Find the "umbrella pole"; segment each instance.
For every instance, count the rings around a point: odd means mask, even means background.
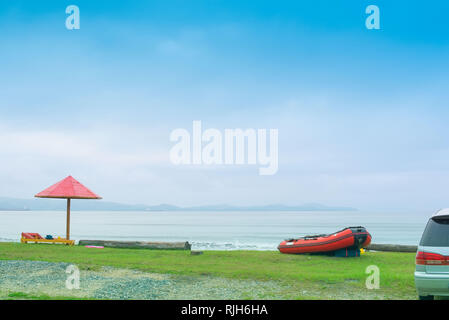
[[[67,200],[67,216],[66,233],[66,239],[69,240],[70,238],[70,206],[71,202],[69,197]]]

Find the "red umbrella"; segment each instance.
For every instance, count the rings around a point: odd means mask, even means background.
[[[94,193],[72,177],[73,176],[68,176],[68,177],[53,185],[39,193],[35,195],[35,197],[44,198],[67,198],[67,220],[66,239],[69,240],[70,234],[70,203],[71,199],[103,199]]]

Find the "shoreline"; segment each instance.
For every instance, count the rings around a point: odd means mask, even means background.
[[[368,252],[369,251],[375,251],[398,252],[417,252],[417,245],[402,244],[390,243],[372,243],[366,248]],[[194,247],[199,242],[192,242],[186,241],[182,243],[188,243],[191,250],[199,251],[253,251],[274,252],[278,252],[278,249],[275,247],[270,249],[258,248],[253,248],[249,249],[245,248],[214,248]],[[122,241],[113,239],[111,240],[85,240],[79,239],[81,240],[75,240],[75,246],[83,246],[85,245],[78,242],[83,241],[88,241],[91,246],[94,242],[99,244],[103,242],[119,242],[142,243],[148,242],[153,243],[158,243],[158,241]],[[0,243],[21,243],[20,239],[0,239]],[[178,243],[181,241],[166,241],[161,243]],[[87,242],[84,244],[88,244]]]

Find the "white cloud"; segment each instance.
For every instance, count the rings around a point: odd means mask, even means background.
[[[148,146],[133,146],[137,150],[131,151],[123,151],[124,148],[128,148],[133,144],[134,138],[121,132],[110,132],[106,135],[102,132],[89,131],[81,133],[74,133],[59,131],[12,131],[8,129],[0,131],[0,143],[4,155],[25,156],[31,156],[35,158],[53,158],[55,162],[62,160],[66,162],[69,158],[70,162],[93,163],[107,165],[119,165],[123,166],[146,165],[162,164],[167,161],[168,157],[164,152],[156,152],[148,150]],[[113,147],[105,148],[108,144]]]

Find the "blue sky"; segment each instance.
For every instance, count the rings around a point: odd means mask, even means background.
[[[0,146],[2,151],[0,175],[0,195],[27,198],[70,173],[108,200],[133,203],[193,205],[224,203],[244,205],[276,203],[295,204],[309,202],[352,206],[369,210],[417,210],[431,211],[448,206],[446,186],[449,176],[449,136],[447,125],[449,118],[449,23],[447,19],[449,4],[445,1],[373,1],[129,1],[120,3],[112,1],[13,1],[0,3]],[[168,160],[170,131],[179,127],[191,130],[192,120],[202,120],[204,128],[275,128],[279,130],[279,172],[273,176],[259,176],[255,166],[211,167],[174,166]],[[372,3],[380,8],[381,30],[367,30],[365,8]],[[71,4],[80,7],[81,30],[67,30],[65,7]]]

